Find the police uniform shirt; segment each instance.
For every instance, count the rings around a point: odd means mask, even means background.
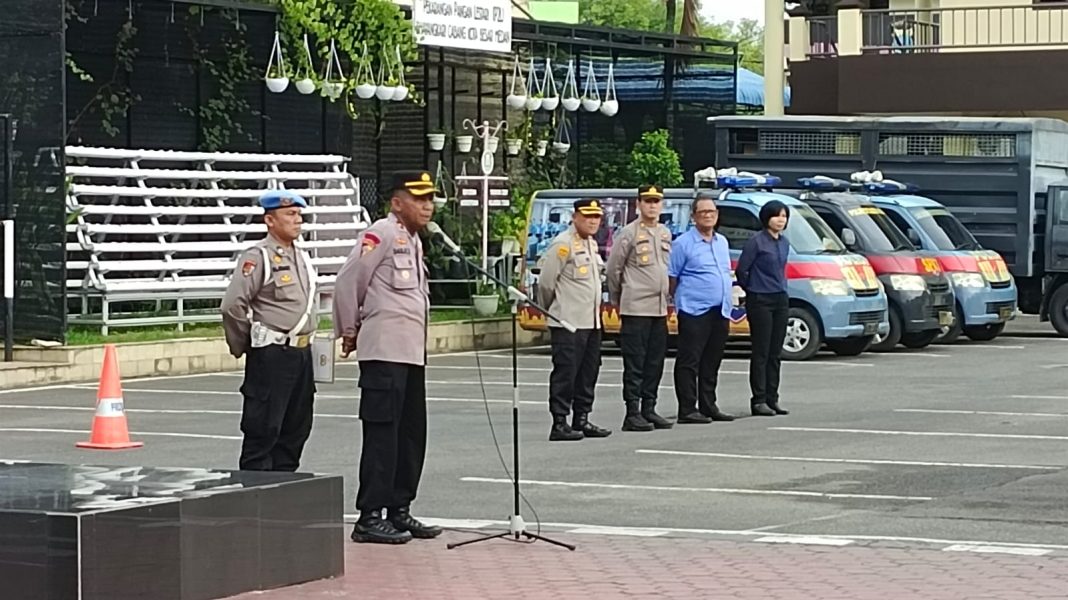
[[[380,361],[418,365],[425,365],[429,298],[428,274],[420,238],[407,231],[393,213],[378,221],[359,236],[357,243],[337,277],[333,302],[335,334],[340,337],[357,336],[357,361]]]
[[[221,306],[226,341],[234,356],[240,357],[250,346],[249,334],[251,325],[248,315],[251,309],[252,319],[277,332],[288,333],[295,327],[307,310],[311,281],[314,274],[309,271],[304,252],[294,246],[289,248],[269,235],[241,255]],[[317,320],[313,314],[295,335],[308,335],[317,329]],[[265,269],[270,269],[270,274],[265,284]],[[264,262],[264,252],[261,248],[266,249],[267,263]]]
[[[539,303],[555,315],[580,329],[598,329],[601,325],[601,302],[602,296],[601,275],[603,268],[596,241],[592,238],[582,239],[573,226],[557,236],[540,260],[540,272],[538,282]],[[550,326],[562,327],[557,321],[550,319]]]
[[[621,315],[658,317],[667,316],[669,289],[668,267],[672,240],[670,231],[661,223],[646,228],[639,219],[624,227],[616,238],[606,268],[610,299],[619,309]]]

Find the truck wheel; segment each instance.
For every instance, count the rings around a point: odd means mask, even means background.
[[[1005,323],[997,323],[995,324],[965,327],[962,332],[970,339],[974,341],[991,341],[1001,334],[1005,328]]]
[[[1048,309],[1050,319],[1057,332],[1062,336],[1068,337],[1068,284],[1064,284],[1055,291],[1051,297]]]
[[[894,307],[890,307],[889,314],[889,332],[884,336],[876,335],[871,346],[871,349],[878,352],[885,352],[892,351],[901,340],[903,326],[902,319]]]
[[[908,333],[904,333],[901,338],[901,343],[906,347],[912,349],[921,349],[926,347],[933,343],[940,334],[942,330],[929,330],[918,332]]]
[[[822,343],[820,328],[817,318],[807,309],[798,307],[789,308],[786,336],[783,343],[783,360],[802,361],[809,359],[817,353]]]
[[[955,306],[954,311],[954,324],[948,327],[942,328],[940,335],[935,338],[935,343],[942,344],[951,344],[957,341],[964,331],[964,323],[963,314],[959,306]]]
[[[863,336],[861,337],[855,337],[840,339],[828,340],[827,345],[837,356],[856,356],[861,354],[868,349],[872,344],[874,336]]]

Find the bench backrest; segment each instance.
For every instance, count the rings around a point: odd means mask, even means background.
[[[164,297],[168,291],[225,289],[240,253],[266,235],[257,200],[266,189],[290,189],[308,200],[301,246],[308,250],[320,274],[320,284],[329,287],[351,249],[359,232],[371,224],[368,212],[361,206],[358,180],[346,171],[347,159],[341,156],[186,152],[79,147],[66,148],[68,185],[67,287],[73,291],[157,290]]]

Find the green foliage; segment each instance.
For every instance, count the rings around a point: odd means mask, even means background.
[[[330,57],[330,41],[333,39],[344,66],[346,58],[352,61],[342,82],[334,72],[331,81],[344,83],[342,97],[351,118],[358,115],[355,105],[354,87],[363,81],[357,81],[358,67],[363,60],[372,74],[389,73],[391,66],[396,66],[398,48],[403,61],[413,61],[418,55],[412,27],[399,6],[389,0],[272,0],[282,10],[280,27],[290,61],[297,56],[296,65],[310,75],[310,70],[304,55],[303,36],[308,33],[310,43],[316,43],[319,64],[325,66]],[[326,68],[321,68],[311,78],[321,83]],[[390,85],[397,83],[395,77],[387,77],[386,83]],[[410,93],[408,99],[417,100],[417,95]]]
[[[628,172],[637,180],[631,184],[648,183],[652,182],[665,187],[675,186],[683,182],[683,178],[678,153],[670,146],[670,137],[668,131],[663,129],[655,131],[643,133],[641,140],[635,144],[631,152]]]
[[[134,67],[134,61],[139,51],[132,43],[139,30],[129,21],[120,26],[114,51],[115,63],[109,77],[97,88],[86,105],[82,107],[68,126],[68,132],[72,132],[85,115],[99,112],[101,116],[101,127],[111,138],[116,136],[121,132],[116,124],[120,119],[124,119],[133,103],[140,100],[140,96],[133,93],[126,83]],[[70,72],[83,82],[94,83],[99,79],[78,65],[68,52],[64,60]],[[83,19],[77,16],[76,5],[68,0],[66,13],[67,19]]]
[[[632,185],[634,177],[630,170],[630,157],[618,144],[607,141],[592,141],[583,144],[582,148],[584,165],[583,170],[578,179],[577,186],[582,187],[598,188],[607,187],[626,187]]]

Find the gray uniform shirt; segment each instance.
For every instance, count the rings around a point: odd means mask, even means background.
[[[583,240],[572,227],[556,237],[546,252],[539,260],[540,272],[538,280],[539,303],[555,315],[580,329],[597,329],[601,327],[601,305],[602,295],[601,274],[603,270],[597,243],[592,237]],[[562,327],[559,322],[549,319],[549,327]]]
[[[337,276],[333,304],[335,334],[340,337],[357,336],[357,361],[381,361],[425,366],[429,304],[428,274],[420,238],[408,232],[394,215],[390,214],[388,218],[377,221],[360,235],[355,247]]]
[[[249,349],[251,342],[249,333],[252,324],[247,315],[251,309],[252,321],[257,321],[275,331],[287,333],[297,324],[307,309],[312,278],[317,275],[309,270],[304,259],[306,253],[295,247],[288,248],[269,235],[241,255],[221,305],[223,324],[226,340],[232,355],[239,357]],[[313,314],[296,334],[305,335],[317,330],[317,317]],[[267,248],[268,263],[264,264],[263,254],[260,248]],[[269,279],[265,285],[265,269],[270,269]]]
[[[610,301],[618,307],[621,315],[657,317],[666,316],[668,311],[669,284],[668,267],[672,240],[670,231],[661,223],[651,227],[642,226],[639,219],[624,227],[615,239],[606,267]]]

